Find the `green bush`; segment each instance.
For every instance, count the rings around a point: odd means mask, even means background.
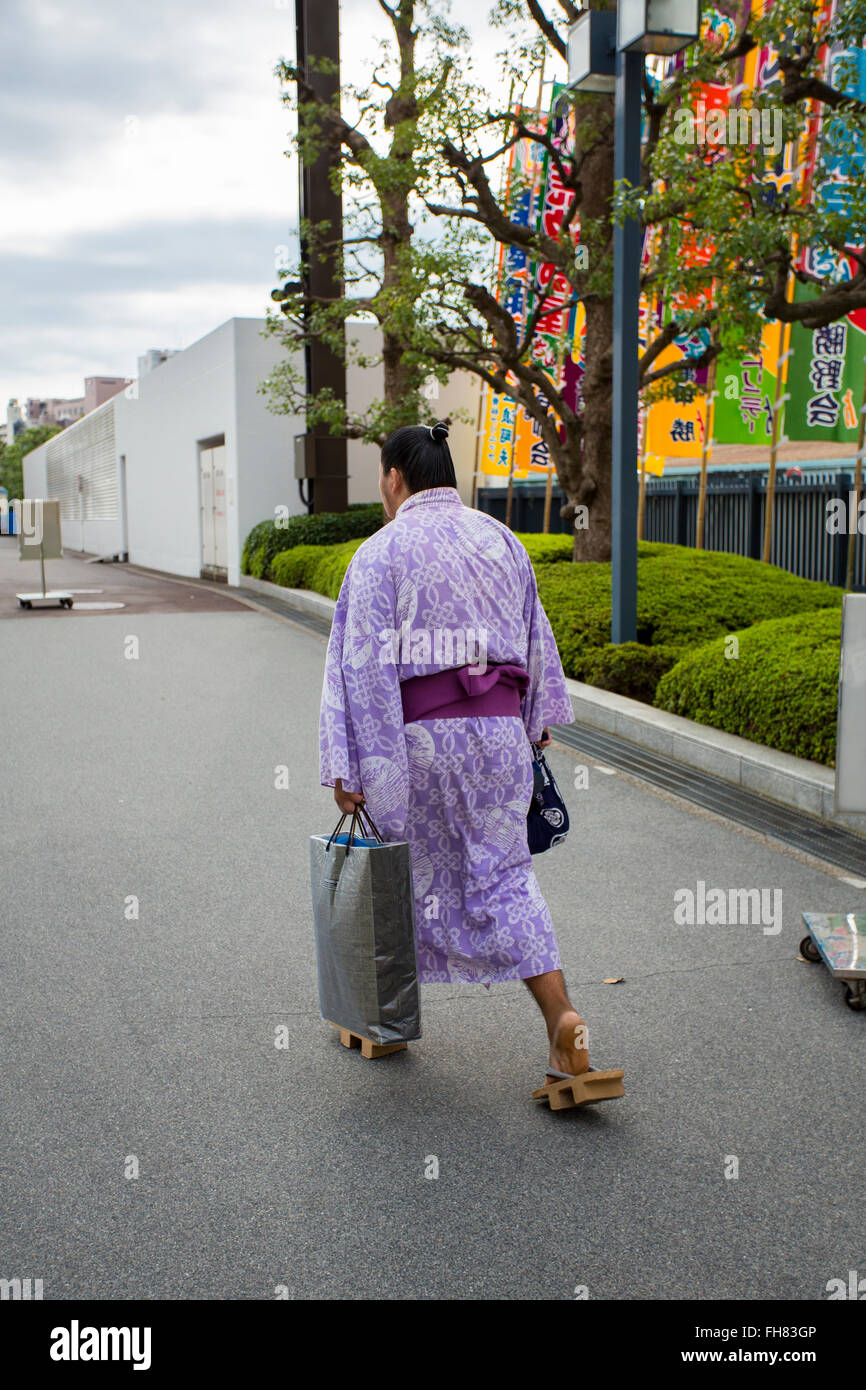
[[[842,592],[829,586],[800,578],[780,569],[737,556],[654,543],[641,543],[638,548],[638,590],[637,637],[640,644],[650,647],[672,647],[684,652],[711,639],[746,628],[760,621],[823,608],[839,609]],[[566,673],[576,679],[584,680],[589,653],[609,644],[611,612],[609,564],[595,563],[576,564],[553,562],[537,567],[539,594],[551,623]]]
[[[277,555],[272,563],[271,572],[274,582],[286,587],[310,589],[334,599],[338,597],[343,578],[353,555],[362,543],[364,537],[336,545],[326,546],[306,545],[296,546]]]
[[[316,513],[290,517],[281,526],[274,520],[266,520],[256,525],[248,535],[242,553],[242,572],[258,578],[271,579],[273,562],[278,554],[299,546],[328,546],[371,535],[384,524],[384,515],[381,503],[353,504],[346,513]]]
[[[573,537],[569,534],[547,535],[536,533],[514,533],[526,549],[534,566],[556,562],[571,562],[574,546]]]
[[[660,680],[653,703],[658,707],[773,748],[832,766],[835,752],[841,617],[838,606],[796,616],[765,621],[738,633],[739,655],[726,656],[726,639],[717,639],[687,654]]]
[[[682,654],[681,649],[668,645],[647,646],[636,642],[618,644],[607,643],[599,648],[589,649],[582,658],[580,679],[588,684],[628,696],[651,704],[660,678],[678,662]]]
[[[540,597],[550,620],[567,675],[805,757],[827,762],[833,755],[841,591],[741,557],[652,543],[639,545],[638,643],[610,644],[610,565],[597,563],[574,564],[559,557],[572,549],[570,536],[521,536],[535,565]],[[336,599],[347,566],[362,540],[357,539],[338,545],[297,545],[274,556],[270,577],[284,586],[310,589]],[[831,633],[820,655],[820,674],[813,700],[809,693],[808,654],[814,633]],[[759,635],[776,629],[787,634],[783,657]],[[724,639],[735,633],[740,643],[740,662],[724,660]],[[787,692],[794,702],[782,713],[776,703]],[[791,675],[781,676],[776,668],[791,658]],[[704,661],[710,663],[706,680],[701,674]]]

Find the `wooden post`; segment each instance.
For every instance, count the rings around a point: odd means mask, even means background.
[[[471,499],[471,505],[474,510],[476,506],[479,471],[481,437],[483,424],[485,396],[488,385],[484,382],[480,382],[479,399],[475,445]]]
[[[779,424],[779,409],[782,393],[782,368],[787,355],[783,350],[786,325],[780,321],[779,326],[779,349],[777,359],[776,381],[772,414],[772,423],[769,467],[766,492],[762,556],[762,562],[769,564],[772,546]]]
[[[550,519],[552,503],[552,495],[554,466],[550,464],[546,478],[543,526],[543,534],[549,534],[550,528]]]
[[[513,502],[513,485],[514,463],[514,441],[512,441],[512,450],[509,469],[507,488],[506,511],[505,524],[508,529],[511,529]]]
[[[712,433],[714,410],[716,359],[712,359],[708,371],[706,416],[702,451],[695,547],[698,551],[704,549],[704,538],[709,456],[712,448]]]
[[[866,441],[866,372],[864,372],[864,382],[858,432],[858,450],[856,458],[853,493],[849,500],[853,508],[854,518],[848,517],[849,532],[847,553],[845,589],[849,591],[853,588],[855,559],[858,530],[859,503],[862,489],[863,471],[864,445]]]
[[[304,290],[313,299],[333,300],[343,293],[340,247],[343,236],[343,199],[339,181],[334,178],[340,166],[340,153],[325,140],[314,159],[299,158],[301,226],[323,224],[329,227],[330,249],[311,255],[303,232],[301,242]],[[297,66],[324,105],[340,110],[340,9],[338,0],[298,0],[295,6]],[[308,486],[314,512],[346,512],[348,504],[347,439],[331,433],[325,423],[305,429],[312,440]],[[334,350],[316,334],[309,340],[305,351],[307,392],[310,397],[327,388],[336,402],[346,402],[346,371],[344,346]],[[298,117],[300,134],[317,129],[303,102]]]

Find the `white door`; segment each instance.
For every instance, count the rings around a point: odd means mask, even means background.
[[[200,450],[200,479],[202,558],[202,570],[227,572],[227,523],[225,467],[225,445]]]
[[[227,520],[226,495],[225,445],[219,445],[212,450],[214,556],[214,568],[227,573]]]

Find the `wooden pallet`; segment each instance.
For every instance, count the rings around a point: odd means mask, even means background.
[[[393,1044],[381,1045],[362,1035],[358,1034],[331,1022],[330,1025],[338,1030],[341,1044],[348,1048],[360,1047],[362,1057],[369,1059],[379,1058],[395,1052],[407,1049],[408,1044],[404,1042],[398,1042]]]
[[[534,1099],[547,1100],[551,1110],[558,1110],[596,1103],[605,1100],[624,1096],[623,1070],[615,1069],[603,1071],[591,1071],[563,1080],[552,1080],[532,1093]]]

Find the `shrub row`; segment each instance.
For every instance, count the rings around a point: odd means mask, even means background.
[[[637,643],[612,648],[609,642],[611,614],[610,565],[598,563],[576,564],[553,562],[537,568],[539,593],[553,629],[566,673],[576,679],[604,686],[635,698],[652,699],[652,678],[659,679],[686,652],[712,639],[747,628],[760,621],[823,608],[840,609],[841,591],[741,557],[653,543],[639,544],[638,577]]]
[[[381,503],[353,504],[346,513],[317,513],[291,517],[279,524],[274,520],[266,520],[255,526],[249,534],[243,548],[241,568],[243,573],[264,579],[274,579],[272,567],[275,557],[279,554],[299,546],[328,546],[371,535],[384,524],[384,515]]]
[[[833,766],[835,755],[841,616],[838,607],[762,622],[737,634],[738,654],[726,653],[726,639],[717,639],[685,655],[659,682],[654,699],[655,706],[788,753]]]
[[[274,558],[271,568],[271,576],[274,582],[286,587],[309,589],[334,599],[338,597],[343,578],[353,555],[362,543],[363,537],[336,545],[325,546],[313,545],[299,545],[281,552]]]
[[[622,694],[783,751],[832,765],[835,752],[836,699],[839,657],[841,591],[741,557],[652,543],[638,545],[638,642],[613,645],[609,642],[611,611],[609,564],[573,564],[571,536],[520,535],[535,566],[540,596],[552,626],[566,673],[574,678]],[[339,544],[294,544],[269,558],[267,576],[283,586],[305,588],[336,598],[351,558],[367,533]],[[730,635],[738,637],[738,656],[726,655]],[[268,531],[258,545],[272,541]]]

